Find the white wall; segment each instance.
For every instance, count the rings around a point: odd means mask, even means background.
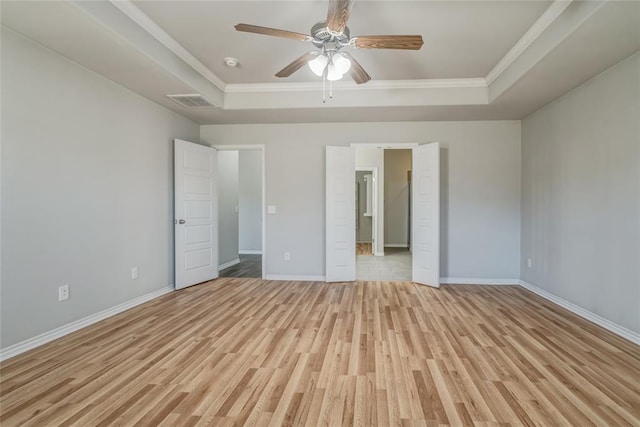
[[[386,149],[384,153],[385,176],[384,185],[384,201],[385,221],[384,228],[385,240],[385,245],[408,245],[409,223],[409,186],[407,172],[411,170],[412,166],[412,151],[408,149]]]
[[[522,279],[528,282],[635,332],[640,333],[640,54],[636,54],[524,119],[522,124],[523,146],[523,164]],[[532,268],[527,268],[527,257],[532,259]]]
[[[262,250],[262,154],[261,150],[243,150],[239,152],[239,223],[239,249],[240,253],[247,252],[254,253]]]
[[[520,275],[520,121],[484,121],[480,122],[422,122],[242,125],[214,125],[201,127],[201,140],[217,144],[254,144],[258,141],[265,144],[266,168],[266,205],[277,205],[277,215],[266,215],[267,251],[266,274],[323,276],[325,265],[325,147],[329,142],[334,145],[368,142],[377,144],[441,142],[441,193],[441,272],[444,277],[517,279]],[[283,261],[283,251],[291,252],[291,262]]]
[[[145,99],[124,88],[6,30],[2,30],[2,157],[1,162],[2,206],[1,348],[6,347],[71,322],[174,284],[173,225],[173,137],[197,142],[199,138],[199,126]],[[70,300],[57,302],[58,286],[70,284]],[[131,269],[136,265],[139,270],[139,279],[130,280]]]
[[[237,209],[239,211],[239,152],[235,150],[218,150],[218,177],[219,183],[218,187],[219,201],[219,264],[222,265],[238,259],[239,250],[239,222]]]
[[[375,209],[376,221],[376,241],[373,248],[374,255],[384,255],[384,226],[385,222],[384,199],[384,179],[385,175],[384,154],[384,150],[380,148],[370,147],[364,145],[355,147],[355,156],[356,168],[377,168],[377,209]]]

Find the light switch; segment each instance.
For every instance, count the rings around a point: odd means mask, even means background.
[[[274,205],[269,205],[267,210],[268,214],[276,214],[276,206]]]

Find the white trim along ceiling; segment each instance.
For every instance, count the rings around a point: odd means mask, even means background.
[[[24,24],[34,7],[3,4],[3,27],[21,34],[139,93],[144,96],[201,124],[250,123],[463,120],[519,119],[640,49],[640,31],[636,27],[640,2],[559,0],[547,1],[543,12],[486,75],[452,78],[397,80],[374,80],[360,86],[347,79],[334,83],[335,97],[325,104],[321,102],[321,82],[226,83],[207,66],[143,11],[145,3],[127,0],[81,1],[61,1],[66,9],[60,16],[78,15],[79,28],[113,39],[124,50],[134,53],[144,61],[156,67],[186,93],[199,93],[216,107],[202,110],[186,108],[166,98],[167,93],[151,93],[149,88],[134,84],[84,62],[81,54],[76,57],[48,37]],[[597,47],[588,44],[595,37],[602,41]],[[565,61],[571,61],[572,72],[559,73],[569,65]],[[263,36],[252,35],[259,47]],[[435,43],[426,36],[425,43]],[[613,27],[619,32],[611,35]],[[553,84],[547,83],[552,76]]]

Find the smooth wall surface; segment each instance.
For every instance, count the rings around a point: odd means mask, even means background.
[[[384,154],[385,175],[384,186],[384,198],[385,222],[384,226],[385,240],[385,245],[391,246],[408,245],[409,239],[409,185],[407,172],[411,170],[412,166],[412,150],[406,149],[385,149]]]
[[[640,55],[636,54],[524,119],[522,126],[523,144],[523,168],[522,279],[633,331],[640,331]],[[527,259],[531,259],[532,267],[527,267]]]
[[[238,259],[239,239],[239,202],[239,152],[236,150],[218,150],[218,177],[219,183],[218,187],[219,201],[219,264],[222,265]]]
[[[239,252],[254,252],[262,250],[262,154],[261,150],[240,150],[239,155],[239,198],[238,202],[239,206]]]
[[[1,167],[2,205],[1,348],[6,347],[82,318],[174,284],[173,220],[173,138],[197,142],[199,138],[198,125],[155,104],[122,87],[8,31],[2,30],[2,163]],[[70,300],[58,302],[58,286],[70,285]],[[131,267],[138,267],[139,279],[131,280]]]
[[[441,142],[441,273],[444,277],[506,279],[519,279],[520,273],[520,121],[485,121],[481,122],[425,122],[235,125],[213,125],[201,127],[201,139],[206,142],[220,144],[265,144],[266,168],[266,205],[276,205],[277,213],[266,216],[267,249],[268,255],[266,270],[267,275],[324,276],[325,254],[325,146],[367,142],[379,144]],[[283,261],[284,251],[290,251],[291,261]]]

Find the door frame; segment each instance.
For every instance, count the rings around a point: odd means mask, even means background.
[[[425,144],[429,142],[421,143],[373,143],[364,142],[360,143],[351,143],[350,146],[355,147],[377,148],[384,149],[412,149],[412,162],[413,164],[413,159],[416,155],[416,151],[420,145]],[[415,221],[411,221],[410,228],[411,236],[413,236],[413,229],[415,225]],[[409,208],[413,216],[413,206],[415,202],[413,197]],[[381,202],[378,197],[378,204],[384,206],[384,198]],[[413,271],[412,274],[412,281],[413,279]],[[432,142],[438,142],[436,141],[429,141]]]
[[[359,142],[351,143],[350,146],[355,148],[360,147],[386,149],[412,149],[412,159],[415,154],[415,150],[419,147],[420,143],[381,143]],[[382,191],[382,197],[379,197],[379,193],[376,196],[379,209],[384,209],[384,191]],[[374,247],[374,256],[384,256],[384,236],[376,236],[383,241],[383,245],[382,252],[376,251]],[[378,211],[376,211],[376,223],[378,223],[380,216]],[[382,215],[382,226],[384,231],[384,221],[385,223],[384,215]],[[408,207],[412,211],[412,205]],[[384,186],[384,182],[380,184]],[[410,227],[414,227],[412,223]],[[356,151],[356,157],[357,155],[357,149]]]
[[[372,255],[376,256],[379,255],[376,250],[376,244],[378,240],[377,234],[378,209],[378,167],[356,167],[355,170],[357,172],[372,172],[373,183],[372,184],[372,196],[373,194],[372,203]],[[356,199],[356,203],[358,202]]]
[[[231,145],[217,144],[211,144],[211,147],[216,149],[219,151],[261,151],[261,165],[262,169],[261,180],[262,192],[261,215],[262,222],[261,226],[262,234],[262,263],[261,270],[262,280],[266,279],[266,171],[265,148],[264,144]]]

